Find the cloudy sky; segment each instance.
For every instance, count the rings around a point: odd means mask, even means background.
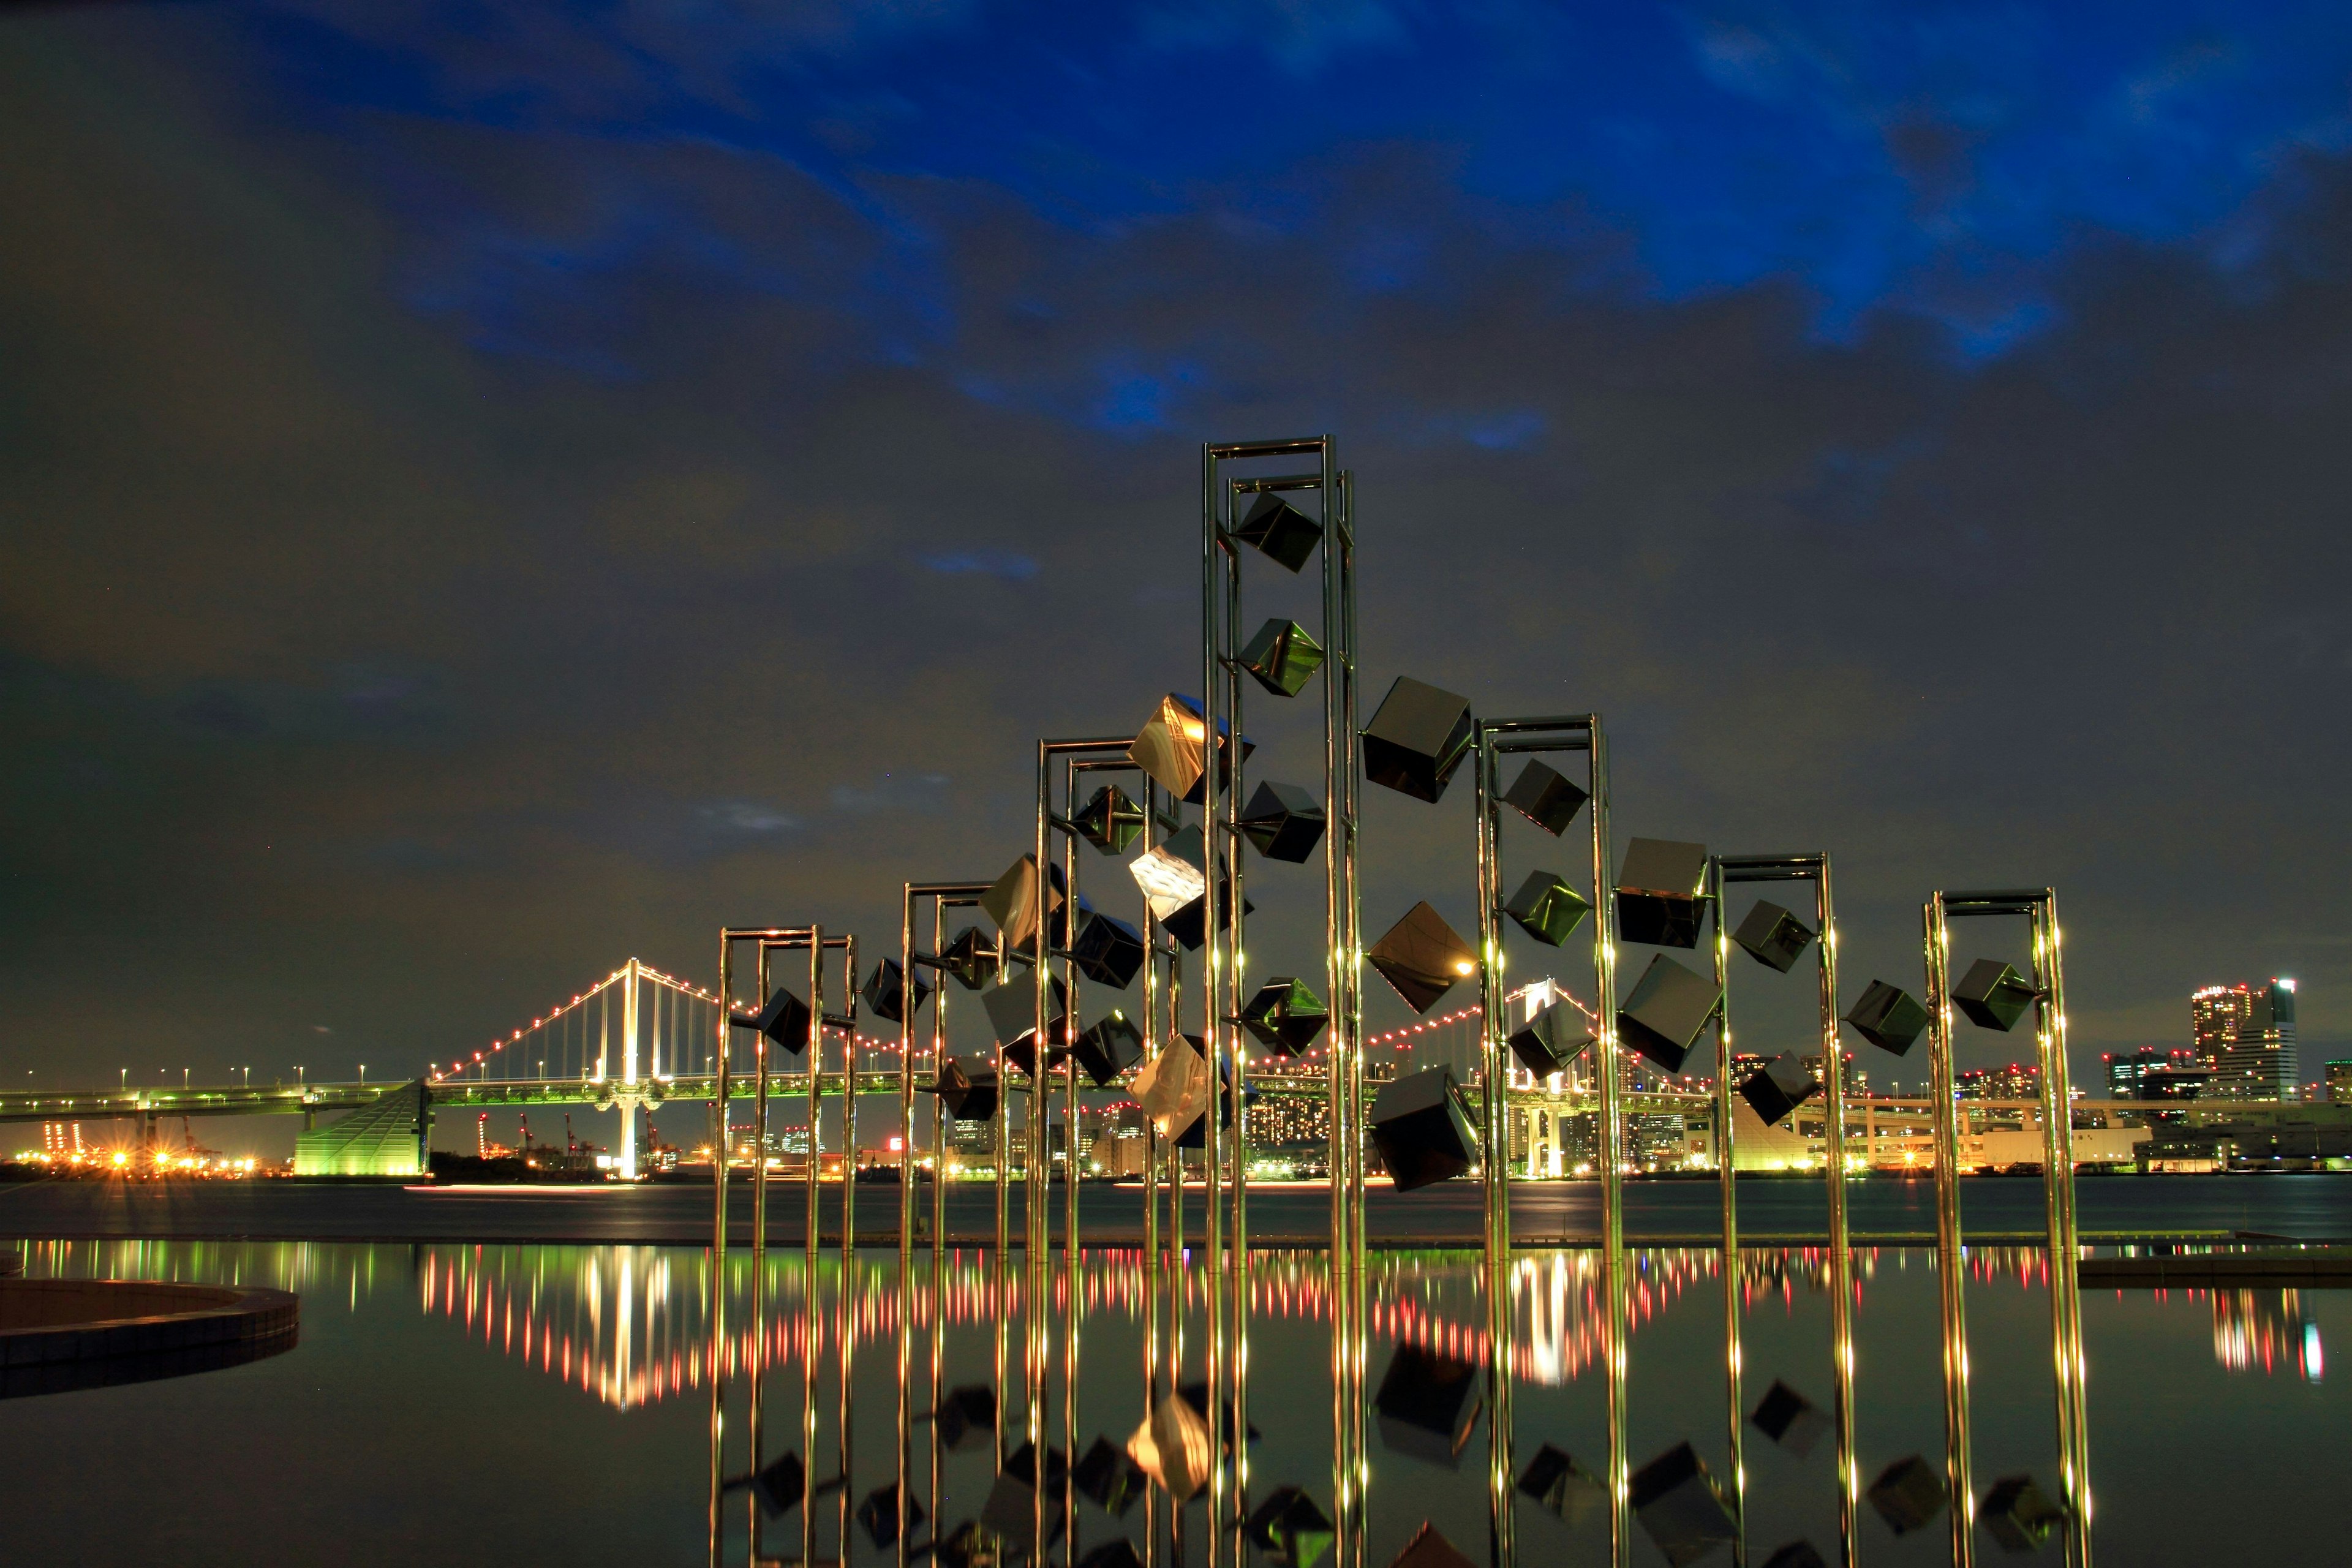
[[[1917,988],[1917,903],[1931,888],[2049,883],[2063,895],[2078,1072],[2103,1048],[2186,1040],[2189,988],[2281,973],[2302,980],[2307,1064],[2352,1037],[2346,868],[2347,502],[2352,470],[2352,17],[2323,5],[1435,6],[1350,0],[1045,8],[803,5],[27,5],[0,23],[0,1076],[38,1081],[420,1068],[521,1021],[632,955],[707,981],[720,921],[813,920],[893,942],[902,879],[992,876],[1023,847],[1034,740],[1131,729],[1162,690],[1197,687],[1199,443],[1330,430],[1358,486],[1367,685],[1408,673],[1468,694],[1485,713],[1598,709],[1614,733],[1618,832],[1836,855],[1849,994],[1874,973]],[[1422,896],[1468,923],[1466,789],[1437,806],[1370,802],[1364,924],[1375,934]],[[1310,914],[1270,875],[1270,921]]]

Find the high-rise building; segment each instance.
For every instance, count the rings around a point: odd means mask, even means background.
[[[2162,1050],[2147,1047],[2129,1053],[2102,1055],[2108,1097],[2116,1100],[2189,1098],[2170,1091],[2178,1088],[2185,1077],[2200,1086],[2208,1074],[2194,1049]]]
[[[2296,1042],[2295,982],[2275,977],[2258,990],[2242,983],[2229,988],[2207,987],[2191,995],[2194,1046],[2201,1062],[2210,1060],[2211,1075],[2203,1091],[2205,1099],[2294,1100],[2299,1094],[2299,1064]]]
[[[2248,986],[2242,984],[2233,987],[2206,986],[2191,994],[2192,1049],[2200,1064],[2210,1069],[2218,1067],[2222,1052],[2233,1042],[2239,1026],[2251,1012],[2252,994]]]
[[[2326,1066],[2326,1090],[2328,1100],[2333,1103],[2352,1103],[2352,1060],[2331,1060]]]

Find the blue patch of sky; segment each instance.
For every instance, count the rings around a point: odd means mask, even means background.
[[[1040,573],[1039,563],[1030,556],[1014,552],[992,549],[974,549],[933,553],[921,558],[921,563],[928,570],[945,575],[986,575],[1010,582],[1033,580]]]

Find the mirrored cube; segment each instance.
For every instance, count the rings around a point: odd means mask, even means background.
[[[1558,948],[1577,930],[1591,910],[1591,904],[1556,872],[1533,870],[1504,906],[1504,912],[1533,939]]]
[[[1571,1004],[1562,1001],[1542,1008],[1508,1037],[1508,1046],[1521,1066],[1540,1078],[1562,1071],[1591,1043],[1590,1021]]]
[[[1806,1457],[1830,1426],[1827,1415],[1783,1381],[1775,1381],[1750,1416],[1750,1422],[1779,1446],[1801,1458]]]
[[[1703,977],[1664,954],[1654,956],[1633,990],[1620,1006],[1619,1024],[1622,1039],[1669,1072],[1676,1072],[1713,1015],[1720,994],[1711,979]]]
[[[1826,1562],[1809,1542],[1801,1539],[1785,1544],[1774,1551],[1765,1563],[1764,1568],[1827,1568]]]
[[[1360,736],[1365,777],[1373,782],[1429,803],[1439,801],[1473,740],[1475,726],[1467,698],[1406,678],[1398,678]]]
[[[1605,1517],[1609,1493],[1601,1480],[1576,1462],[1567,1452],[1548,1442],[1544,1444],[1516,1483],[1518,1490],[1573,1528],[1581,1526],[1589,1520]]]
[[[1079,1035],[1070,1052],[1097,1088],[1107,1088],[1142,1060],[1145,1042],[1140,1029],[1121,1012],[1114,1009]]]
[[[1335,1541],[1334,1524],[1304,1489],[1286,1485],[1276,1489],[1247,1516],[1246,1528],[1252,1542],[1288,1568],[1312,1568]]]
[[[860,1501],[856,1513],[857,1521],[877,1550],[885,1550],[896,1544],[900,1533],[898,1500],[898,1489],[896,1481],[883,1484]],[[906,1506],[906,1523],[910,1530],[928,1516],[919,1500],[909,1492]]]
[[[1205,754],[1206,720],[1199,700],[1173,692],[1162,698],[1130,745],[1128,758],[1176,799],[1198,805],[1204,799],[1207,763]],[[1219,721],[1220,789],[1230,788],[1234,744],[1229,722]],[[1245,735],[1239,742],[1240,754],[1245,759],[1255,747]]]
[[[1079,1560],[1077,1568],[1143,1568],[1142,1560],[1132,1544],[1124,1537],[1118,1537],[1088,1550]]]
[[[1144,826],[1144,811],[1118,784],[1107,784],[1097,788],[1071,821],[1079,837],[1104,855],[1121,855],[1141,832]]]
[[[2011,965],[1996,959],[1981,959],[1974,963],[1953,989],[1953,1002],[1964,1015],[1979,1026],[2000,1032],[2009,1032],[2032,1005],[2038,993]]]
[[[798,1055],[806,1051],[809,1038],[810,1014],[807,1005],[784,987],[779,987],[758,1014],[749,1017],[733,1016],[729,1020],[734,1027],[751,1029],[771,1040],[788,1053]]]
[[[1147,1116],[1152,1120],[1162,1136],[1172,1136],[1202,1117],[1207,1108],[1213,1081],[1201,1040],[1181,1033],[1169,1041],[1135,1078],[1130,1089]]]
[[[1026,1441],[1006,1458],[984,1501],[980,1519],[981,1527],[1013,1547],[1033,1540],[1038,1502],[1043,1500],[1047,1540],[1058,1540],[1062,1527],[1061,1498],[1066,1477],[1065,1458],[1059,1449],[1047,1448],[1041,1476],[1037,1445]]]
[[[1229,1135],[1234,1123],[1234,1108],[1231,1096],[1232,1079],[1230,1058],[1219,1061],[1213,1093],[1219,1129]],[[1205,1146],[1207,1114],[1205,1110],[1175,1135],[1174,1143],[1179,1149],[1200,1149]],[[1262,1093],[1256,1086],[1244,1082],[1242,1094],[1244,1106],[1255,1104]]]
[[[1393,1453],[1447,1469],[1455,1469],[1475,1427],[1482,1406],[1482,1371],[1476,1364],[1407,1342],[1397,1344],[1373,1402],[1382,1444]]]
[[[1872,1484],[1867,1492],[1868,1500],[1897,1536],[1920,1530],[1931,1523],[1946,1504],[1948,1495],[1944,1476],[1916,1453],[1887,1467]]]
[[[1503,802],[1556,837],[1563,834],[1575,819],[1589,797],[1586,791],[1538,759],[1529,759],[1502,797]]]
[[[1296,1058],[1311,1046],[1328,1026],[1328,1006],[1302,979],[1276,975],[1265,983],[1243,1007],[1240,1021],[1255,1038],[1282,1058]]]
[[[1269,859],[1297,865],[1307,861],[1321,840],[1326,826],[1326,816],[1321,803],[1301,786],[1265,781],[1259,784],[1237,818],[1237,827],[1255,847]]]
[[[2067,1519],[2066,1510],[2042,1492],[2030,1474],[2021,1473],[2000,1479],[1989,1491],[1978,1518],[2007,1553],[2023,1554],[2038,1551]]]
[[[1026,1040],[1034,1032],[1037,994],[1033,974],[1020,974],[982,992],[982,1005],[997,1042],[1008,1049]],[[1058,975],[1048,978],[1047,1013],[1049,1038],[1059,1038],[1066,1011],[1066,990]]]
[[[1739,1092],[1767,1126],[1777,1125],[1821,1089],[1807,1060],[1787,1053],[1774,1056],[1738,1085]]]
[[[1147,1479],[1123,1447],[1105,1436],[1098,1437],[1071,1470],[1071,1480],[1077,1492],[1114,1517],[1123,1517],[1145,1489]]]
[[[1206,934],[1206,885],[1204,837],[1199,826],[1189,826],[1129,862],[1130,871],[1160,928],[1188,951],[1198,951]],[[1233,921],[1233,879],[1223,855],[1216,857],[1224,922],[1230,927]],[[1244,899],[1243,913],[1254,911],[1255,904]]]
[[[977,928],[967,927],[958,933],[938,958],[940,969],[966,990],[979,990],[993,978],[1000,961],[993,944],[983,937]]]
[[[1708,855],[1703,844],[1635,837],[1628,846],[1620,870],[1615,895],[1620,939],[1650,945],[1696,948],[1703,912]]]
[[[1180,1503],[1200,1493],[1206,1486],[1211,1466],[1211,1445],[1206,1423],[1199,1412],[1180,1397],[1171,1394],[1161,1397],[1128,1443],[1128,1453],[1142,1471]]]
[[[868,1010],[877,1016],[894,1023],[904,1022],[908,1012],[919,1012],[930,994],[930,987],[918,975],[908,978],[897,961],[885,957],[877,962],[861,994]]]
[[[1034,953],[1039,928],[1039,880],[1034,855],[1024,855],[1010,867],[980,900],[982,909],[996,925],[1007,951]],[[1060,867],[1048,865],[1045,893],[1047,945],[1057,947],[1065,945],[1066,885]]]
[[[1768,900],[1759,900],[1733,931],[1732,941],[1759,962],[1782,973],[1788,973],[1815,935],[1788,910]]]
[[[1476,974],[1476,953],[1425,900],[1415,905],[1367,952],[1366,958],[1415,1012],[1426,1015],[1456,983]]]
[[[993,1388],[986,1384],[961,1385],[949,1392],[934,1414],[940,1443],[948,1452],[961,1452],[977,1447],[984,1440],[992,1441],[998,1405]]]
[[[1391,1568],[1474,1568],[1472,1562],[1431,1523],[1425,1521],[1391,1563]]]
[[[1290,503],[1280,492],[1268,491],[1259,494],[1233,531],[1234,536],[1295,574],[1299,571],[1313,553],[1322,533],[1321,524]]]
[[[1398,1192],[1412,1191],[1465,1173],[1477,1160],[1477,1142],[1450,1068],[1440,1066],[1406,1075],[1381,1086],[1374,1101],[1370,1138]]]
[[[750,1487],[763,1513],[770,1518],[778,1517],[800,1506],[806,1489],[805,1470],[796,1452],[787,1451],[768,1463],[751,1478]]]
[[[941,1068],[934,1088],[951,1120],[962,1122],[977,1122],[990,1121],[996,1113],[999,1098],[999,1078],[993,1067],[980,1061],[950,1057]]]
[[[1077,934],[1069,950],[1070,960],[1087,979],[1115,989],[1127,989],[1142,965],[1146,951],[1139,932],[1129,923],[1082,906]]]
[[[1297,622],[1282,617],[1267,620],[1240,652],[1238,662],[1268,692],[1283,698],[1296,697],[1325,662],[1325,650]]]
[[[1675,1568],[1698,1561],[1717,1547],[1735,1540],[1736,1527],[1725,1495],[1690,1444],[1684,1441],[1634,1472],[1631,1481],[1630,1502],[1638,1521]]]
[[[1925,1007],[1903,989],[1874,979],[1843,1020],[1871,1043],[1897,1056],[1906,1054],[1930,1020]]]
[[[1177,1394],[1205,1420],[1209,1410],[1208,1384],[1204,1378],[1179,1385]],[[1221,1427],[1226,1450],[1231,1453],[1239,1422],[1234,1401],[1228,1396],[1221,1401],[1222,1412]],[[1255,1443],[1262,1434],[1253,1423],[1244,1436],[1247,1443]]]

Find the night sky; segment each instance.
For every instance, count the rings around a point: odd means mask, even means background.
[[[2190,988],[2279,973],[2302,981],[2305,1079],[2352,1035],[2344,874],[2352,406],[2352,17],[2339,5],[1437,6],[1345,0],[1030,10],[916,2],[872,6],[11,6],[0,36],[0,1079],[61,1082],[417,1070],[518,1024],[634,955],[707,983],[721,921],[820,921],[895,945],[902,879],[992,877],[1025,847],[1034,739],[1131,731],[1161,691],[1198,689],[1199,443],[1330,430],[1358,479],[1368,698],[1404,673],[1467,693],[1484,713],[1599,710],[1613,730],[1618,833],[1836,855],[1848,1000],[1875,973],[1918,989],[1918,902],[1930,889],[2048,883],[2061,891],[2078,1075],[2105,1048],[2187,1043]],[[1434,808],[1368,791],[1367,935],[1425,896],[1469,929],[1468,787]],[[1318,882],[1268,874],[1257,891],[1276,956]]]

